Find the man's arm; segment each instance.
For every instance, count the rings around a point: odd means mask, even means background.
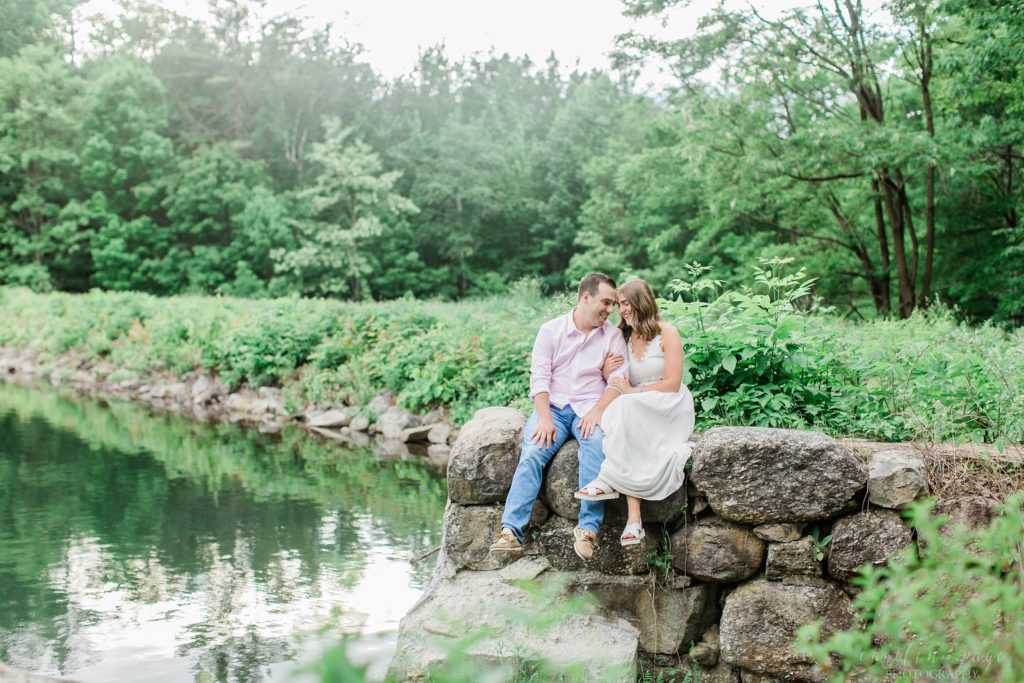
[[[552,373],[552,359],[554,352],[554,341],[546,327],[542,325],[535,340],[531,356],[530,396],[533,401],[538,418],[538,424],[533,434],[529,435],[530,442],[546,448],[554,442],[556,434],[550,408],[550,380]]]
[[[549,447],[554,441],[556,437],[556,431],[550,409],[550,396],[548,392],[543,392],[533,396],[534,407],[539,419],[538,425],[534,432],[530,437],[530,442],[545,448]]]

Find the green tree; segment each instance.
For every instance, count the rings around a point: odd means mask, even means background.
[[[173,242],[162,207],[167,177],[173,158],[172,142],[163,135],[167,120],[163,86],[147,66],[125,57],[114,57],[93,66],[95,76],[88,84],[85,96],[82,136],[85,141],[81,154],[81,178],[85,197],[89,198],[96,224],[92,245],[96,283],[102,287],[116,290],[135,289],[157,293],[171,293],[181,288],[184,264],[176,262],[168,255]]]
[[[61,219],[61,212],[72,191],[68,181],[78,163],[76,130],[81,82],[74,70],[50,47],[32,45],[25,48],[14,57],[0,58],[0,218],[0,282],[29,285],[37,289],[56,287],[80,288],[84,254],[81,232],[75,226]]]
[[[305,205],[305,215],[295,220],[295,248],[274,250],[273,255],[278,273],[289,277],[298,291],[307,294],[329,296],[345,295],[355,299],[364,298],[366,277],[370,272],[370,263],[361,248],[366,239],[380,234],[403,215],[414,213],[418,210],[411,201],[392,191],[400,172],[383,172],[379,157],[363,141],[351,139],[352,129],[344,128],[338,118],[324,120],[325,140],[312,145],[308,159],[321,169],[312,186],[298,195]]]

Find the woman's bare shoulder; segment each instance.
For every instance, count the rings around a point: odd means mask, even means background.
[[[680,337],[678,330],[671,323],[661,320],[659,323],[661,334],[663,339],[679,339]]]

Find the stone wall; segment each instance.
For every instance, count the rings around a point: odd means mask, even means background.
[[[572,439],[561,448],[550,465],[520,553],[489,555],[488,548],[500,529],[501,508],[517,463],[526,417],[512,408],[487,408],[465,425],[454,445],[448,470],[450,499],[444,514],[443,546],[432,586],[402,622],[392,673],[400,680],[416,679],[446,655],[443,623],[454,615],[461,633],[492,627],[497,635],[475,642],[469,654],[487,662],[503,661],[510,649],[562,663],[581,662],[596,673],[620,665],[622,680],[633,680],[639,670],[700,669],[703,681],[823,681],[827,674],[793,648],[795,631],[804,624],[821,619],[823,636],[856,624],[851,600],[857,590],[850,582],[864,565],[880,565],[912,544],[912,533],[897,511],[928,491],[922,463],[910,451],[875,452],[867,463],[831,437],[818,433],[776,429],[720,427],[707,431],[696,442],[686,486],[664,501],[642,503],[646,537],[642,544],[623,549],[617,541],[625,519],[625,499],[609,501],[594,558],[585,563],[572,552],[572,534],[577,512],[577,443]],[[587,624],[576,623],[553,634],[518,631],[501,617],[503,606],[529,604],[517,581],[526,578],[555,587],[561,600],[581,591],[596,597],[600,607]],[[977,509],[992,510],[991,501],[949,501],[944,512],[956,518]]]

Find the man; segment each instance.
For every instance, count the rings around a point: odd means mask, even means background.
[[[532,351],[530,393],[535,409],[525,428],[520,459],[506,501],[500,535],[490,548],[493,553],[520,551],[524,540],[523,529],[529,520],[533,504],[540,490],[545,466],[571,435],[579,441],[579,486],[583,486],[597,477],[604,455],[602,447],[603,433],[599,425],[603,412],[620,393],[602,378],[602,367],[608,353],[626,355],[626,347],[621,331],[607,321],[617,301],[616,283],[606,275],[595,273],[583,278],[579,284],[577,305],[568,313],[541,326]],[[583,560],[590,560],[597,545],[597,532],[605,514],[602,501],[582,500],[578,523],[574,531],[574,550]],[[627,370],[624,365],[611,375],[623,376]]]

